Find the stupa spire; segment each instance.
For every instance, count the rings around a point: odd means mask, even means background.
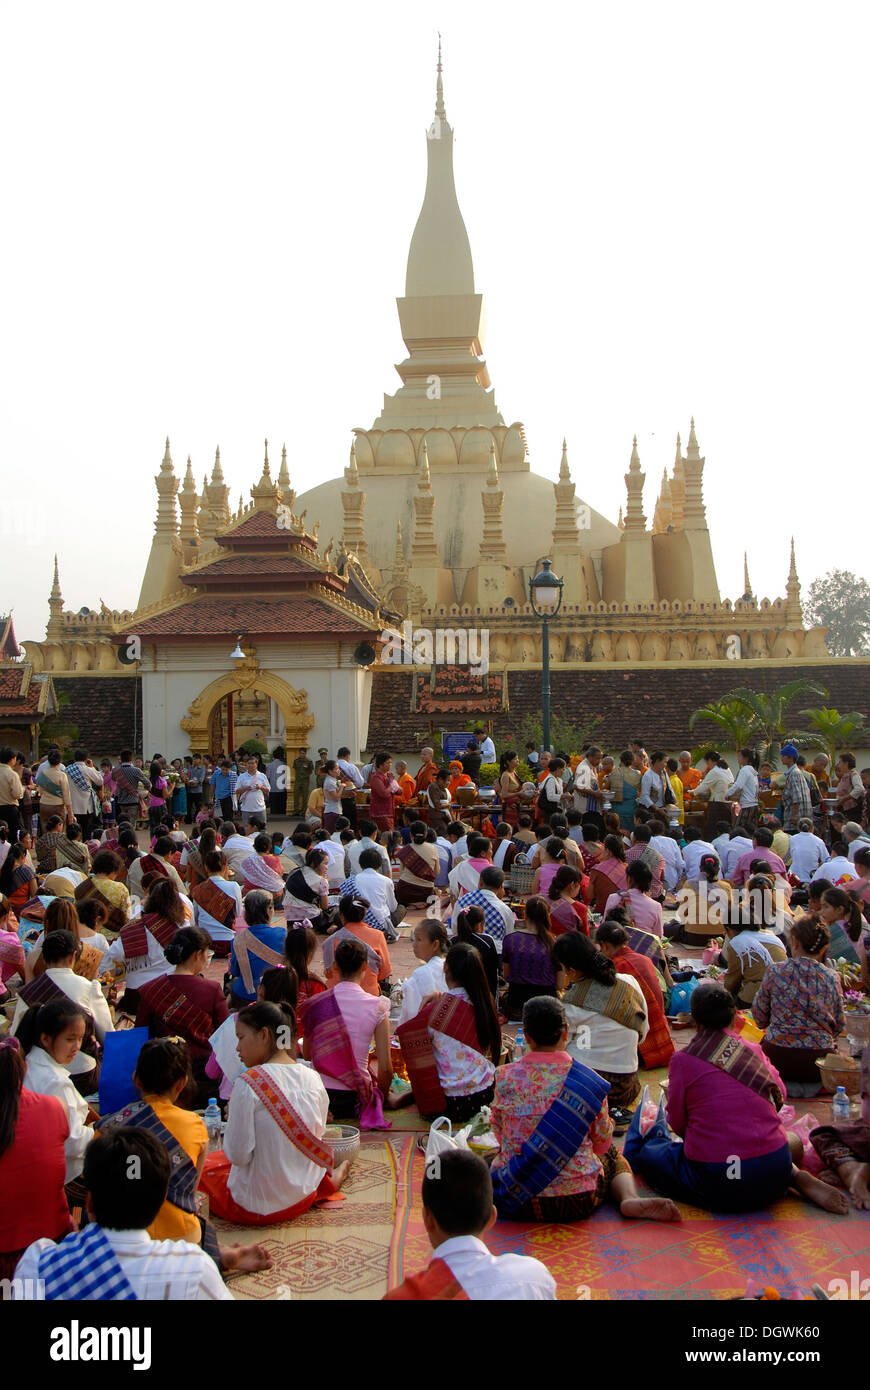
[[[282,460],[278,478],[278,482],[282,504],[292,508],[296,495],[290,484],[290,478],[287,460],[287,449],[286,444],[282,446]]]
[[[435,117],[446,121],[446,112],[444,101],[442,71],[443,71],[441,45],[441,37],[439,32],[438,39],[438,50],[436,92]]]
[[[643,490],[645,475],[642,471],[637,446],[637,436],[634,435],[629,470],[624,479],[627,487],[627,502],[624,526],[624,538],[645,532],[646,526],[646,519],[643,512]]]
[[[578,551],[580,547],[575,496],[576,489],[571,477],[568,460],[566,439],[563,438],[558,482],[554,484],[555,504],[555,521],[553,533],[553,552]]]
[[[790,563],[788,579],[786,589],[786,620],[802,627],[803,623],[802,607],[800,597],[801,586],[798,577],[796,565],[794,540],[792,536],[790,550]]]
[[[170,450],[170,442],[167,435],[164,455],[155,482],[158,493],[158,504],[155,525],[155,535],[163,539],[169,539],[177,533],[177,516],[175,499],[179,489],[179,482],[175,475]]]
[[[224,478],[222,471],[220,456],[220,447],[216,445],[215,460],[211,480],[213,484],[223,484]]]
[[[703,496],[703,474],[705,459],[701,456],[695,429],[694,417],[691,418],[690,434],[683,466],[684,492],[682,514],[683,530],[698,530],[706,528],[706,517]]]
[[[357,464],[355,439],[351,443],[349,464],[345,471],[345,486],[340,493],[344,515],[344,525],[342,539],[345,549],[364,559],[369,555],[364,532],[364,513],[367,494],[360,487],[359,469]]]
[[[405,296],[424,297],[436,295],[470,295],[474,293],[473,267],[469,240],[457,199],[453,167],[453,131],[447,121],[443,97],[442,65],[439,45],[435,117],[427,133],[428,159],[427,181],[423,204],[412,236],[407,266]]]
[[[198,530],[196,516],[199,500],[197,496],[191,458],[188,456],[187,465],[182,487],[178,495],[179,506],[181,511],[181,520],[179,530],[179,537],[188,550],[198,542]],[[193,557],[188,554],[185,558],[186,563],[191,563]]]
[[[46,629],[46,639],[59,638],[62,634],[62,617],[64,602],[60,589],[58,567],[58,558],[55,553],[54,560],[53,582],[49,599],[49,619]]]
[[[744,552],[744,590],[743,597],[745,601],[753,598],[753,594],[748,567],[748,557],[747,552]]]

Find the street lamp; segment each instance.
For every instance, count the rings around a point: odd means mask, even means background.
[[[542,620],[542,713],[544,750],[550,751],[550,676],[549,635],[549,620],[556,616],[561,605],[563,585],[563,580],[552,572],[549,559],[542,562],[542,570],[529,581],[530,601],[534,614]]]

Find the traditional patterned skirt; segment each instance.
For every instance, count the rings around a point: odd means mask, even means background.
[[[631,1168],[628,1162],[615,1146],[611,1145],[607,1152],[600,1156],[601,1170],[594,1188],[574,1194],[537,1197],[511,1216],[512,1221],[532,1221],[550,1223],[572,1222],[587,1219],[601,1206],[607,1197],[613,1180],[621,1174],[631,1174]]]

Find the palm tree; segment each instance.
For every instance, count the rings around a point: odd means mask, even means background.
[[[707,721],[717,726],[724,738],[720,739],[730,749],[737,750],[752,743],[753,735],[753,721],[742,702],[735,700],[719,700],[695,710],[689,718],[688,724],[690,731],[699,721]]]
[[[769,695],[746,688],[738,688],[727,693],[724,700],[741,704],[751,722],[752,736],[758,752],[776,767],[779,746],[789,740],[799,747],[812,743],[816,736],[811,732],[794,728],[790,723],[790,709],[796,700],[813,695],[827,698],[826,688],[805,679],[797,679],[778,687]]]
[[[828,756],[833,767],[840,752],[855,744],[862,736],[867,734],[864,716],[856,711],[842,715],[835,709],[827,707],[805,709],[800,711],[801,716],[809,720],[812,727],[811,732],[815,741]]]

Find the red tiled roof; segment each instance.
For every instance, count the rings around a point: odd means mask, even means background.
[[[31,680],[32,666],[26,665],[16,669],[8,669],[0,671],[0,720],[4,717],[19,717],[35,716],[39,714],[40,699],[43,694],[43,684]]]
[[[248,578],[259,580],[266,578],[283,579],[290,575],[298,575],[310,578],[315,575],[319,577],[321,572],[313,562],[293,553],[260,553],[254,555],[246,554],[225,556],[192,573],[182,575],[182,582],[189,585],[196,585],[216,580],[231,581]]]
[[[239,544],[262,540],[292,545],[301,548],[313,548],[316,552],[316,543],[312,538],[307,543],[304,537],[278,526],[278,519],[276,514],[268,510],[258,510],[236,527],[216,537],[218,544],[231,549]]]
[[[23,655],[15,636],[11,614],[5,617],[0,616],[0,658],[17,659]]]
[[[142,637],[180,638],[185,637],[234,638],[241,634],[250,640],[267,637],[320,636],[331,637],[361,637],[374,631],[372,625],[308,595],[271,599],[222,597],[206,595],[148,619],[129,629],[130,634]]]

